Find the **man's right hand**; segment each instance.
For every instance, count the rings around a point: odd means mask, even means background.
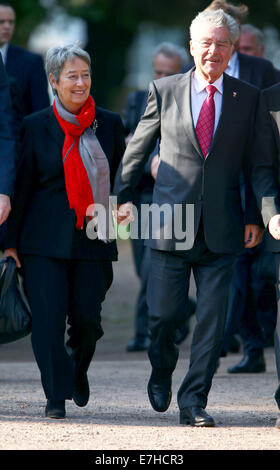
[[[19,269],[21,266],[21,264],[18,257],[17,250],[14,248],[10,248],[5,250],[3,256],[6,257],[11,257],[16,260],[16,265]]]
[[[4,194],[0,194],[0,225],[5,222],[10,212],[11,208],[10,198],[9,196]]]
[[[270,219],[268,226],[269,233],[277,240],[280,240],[280,214],[277,214]]]

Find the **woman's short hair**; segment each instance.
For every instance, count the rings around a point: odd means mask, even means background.
[[[48,77],[51,72],[56,82],[58,82],[61,72],[65,64],[68,60],[72,61],[77,57],[83,60],[91,67],[91,60],[89,54],[78,46],[74,44],[62,46],[54,46],[49,49],[46,54],[45,63],[46,72]],[[56,92],[53,88],[53,92],[56,93]]]
[[[221,9],[216,10],[212,10],[206,11],[206,10],[201,12],[195,17],[190,26],[190,38],[195,39],[199,33],[199,36],[203,30],[203,25],[211,23],[210,24],[216,27],[224,27],[228,29],[230,37],[232,44],[235,44],[239,38],[240,34],[240,30],[239,26],[233,17],[226,13]]]

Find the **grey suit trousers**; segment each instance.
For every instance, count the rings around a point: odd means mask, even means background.
[[[206,245],[201,224],[192,249],[187,251],[176,251],[170,252],[151,249],[151,268],[148,289],[148,303],[150,314],[151,343],[148,352],[149,357],[152,367],[168,374],[172,373],[175,369],[179,353],[178,347],[175,345],[176,331],[184,321],[191,269],[194,275],[197,288],[197,303],[196,314],[197,322],[194,330],[190,354],[190,361],[189,370],[184,379],[178,392],[178,404],[180,409],[190,406],[198,406],[205,408],[207,404],[207,397],[212,383],[212,379],[216,369],[222,346],[227,307],[228,294],[236,256],[232,254],[216,254],[211,252]]]

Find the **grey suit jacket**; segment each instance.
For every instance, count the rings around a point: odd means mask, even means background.
[[[187,214],[192,215],[186,208],[187,203],[194,206],[194,235],[196,234],[202,213],[206,243],[211,251],[218,253],[237,253],[244,248],[244,214],[242,209],[239,180],[242,169],[247,182],[250,169],[250,147],[256,106],[259,92],[255,87],[230,77],[224,74],[224,90],[221,116],[207,158],[203,157],[193,124],[191,109],[191,70],[185,74],[179,74],[151,82],[147,108],[125,153],[115,186],[115,192],[119,197],[119,204],[132,199],[133,189],[137,184],[150,154],[158,138],[160,138],[160,163],[154,190],[153,202],[161,206],[166,203],[171,209],[172,216],[161,217],[159,234],[152,233],[150,225],[150,236],[147,244],[153,248],[163,250],[174,250],[177,243],[184,241],[172,226],[178,205],[182,205],[182,232],[187,229],[190,221]],[[246,223],[258,223],[259,219],[254,198],[248,184],[247,198]]]

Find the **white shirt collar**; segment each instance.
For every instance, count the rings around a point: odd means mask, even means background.
[[[1,48],[0,46],[0,51],[2,55],[3,62],[5,65],[6,60],[7,52],[9,44],[10,43],[5,43]]]
[[[228,63],[227,70],[235,70],[237,63],[238,59],[238,55],[236,50],[232,55]]]
[[[197,94],[205,90],[205,89],[209,84],[197,69],[195,69],[193,76],[193,82],[195,90]],[[223,92],[223,74],[213,83],[211,83],[211,85],[215,86],[221,95]]]

